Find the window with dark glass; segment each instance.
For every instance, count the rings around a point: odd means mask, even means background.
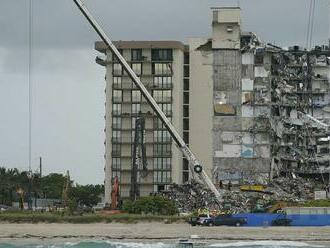
[[[189,106],[188,105],[184,105],[183,108],[183,116],[185,117],[189,117]]]
[[[171,49],[152,49],[152,60],[155,61],[172,61],[173,59],[173,50]]]
[[[184,79],[184,89],[185,91],[189,91],[189,79]]]
[[[184,118],[183,121],[183,130],[189,130],[189,119],[188,118]]]
[[[189,57],[190,57],[188,52],[187,52],[185,53],[184,54],[184,64],[189,64]]]
[[[184,131],[183,134],[183,139],[186,144],[190,143],[189,142],[189,132]]]
[[[112,156],[115,157],[119,157],[121,154],[121,144],[113,143],[112,146]]]
[[[131,60],[134,61],[141,61],[143,60],[142,55],[142,49],[132,49],[131,52]]]
[[[189,66],[184,66],[184,77],[189,77],[190,71],[190,70]]]
[[[183,99],[184,97],[183,102],[185,104],[189,104],[189,92],[184,92],[183,95]]]

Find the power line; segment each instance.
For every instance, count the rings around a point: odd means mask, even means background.
[[[310,0],[308,23],[307,27],[306,44],[306,48],[309,49],[312,47],[313,37],[314,26],[315,14],[315,9],[316,1],[314,0]]]
[[[305,43],[307,50],[309,46],[310,27],[311,25],[311,16],[312,4],[312,0],[310,0],[309,12],[308,17],[307,33],[306,36],[306,45]]]
[[[312,13],[311,24],[310,39],[309,44],[310,48],[312,47],[313,35],[314,26],[315,12],[315,0],[312,0],[313,3],[312,8]]]
[[[32,108],[33,98],[32,100],[33,95],[32,74],[32,58],[33,38],[33,0],[30,0],[29,3],[29,46],[28,50],[29,50],[28,54],[29,58],[28,67],[28,77],[29,97],[29,139],[28,149],[29,155],[29,171],[31,171],[32,163]]]

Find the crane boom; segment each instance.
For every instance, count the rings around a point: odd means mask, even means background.
[[[75,3],[91,25],[110,50],[117,57],[119,62],[123,67],[126,72],[138,89],[139,89],[146,100],[155,112],[162,122],[181,151],[189,162],[189,165],[191,169],[199,179],[203,181],[208,188],[213,192],[216,198],[219,203],[221,202],[221,196],[219,192],[214,185],[211,180],[203,169],[202,165],[200,163],[179,134],[148,91],[135,73],[123,57],[95,19],[81,0],[74,0]]]

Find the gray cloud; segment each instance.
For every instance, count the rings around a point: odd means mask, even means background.
[[[95,40],[99,39],[71,0],[34,0],[33,55],[32,73],[33,85],[33,166],[37,169],[38,157],[42,154],[45,164],[45,172],[70,170],[75,180],[81,183],[99,183],[103,182],[104,124],[104,69],[95,64],[94,59],[97,54],[93,49]],[[1,29],[0,48],[0,165],[27,169],[28,153],[28,80],[27,72],[28,64],[28,0],[1,0],[0,25]],[[185,41],[188,37],[211,36],[211,6],[225,6],[236,5],[238,1],[198,0],[85,0],[87,6],[114,40],[156,40],[169,39]],[[242,11],[243,30],[256,32],[262,39],[282,45],[304,44],[307,26],[308,0],[240,0]],[[328,38],[328,1],[318,0],[317,4],[314,37],[316,43],[326,43]]]

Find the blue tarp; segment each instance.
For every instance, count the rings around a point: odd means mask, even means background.
[[[299,215],[297,214],[293,215],[275,214],[259,213],[257,214],[250,213],[246,214],[236,214],[233,216],[238,217],[242,217],[247,218],[247,220],[248,224],[245,226],[270,226],[273,220],[283,218],[292,219],[291,226],[330,226],[330,215],[328,214],[310,214],[302,215],[304,214]]]

